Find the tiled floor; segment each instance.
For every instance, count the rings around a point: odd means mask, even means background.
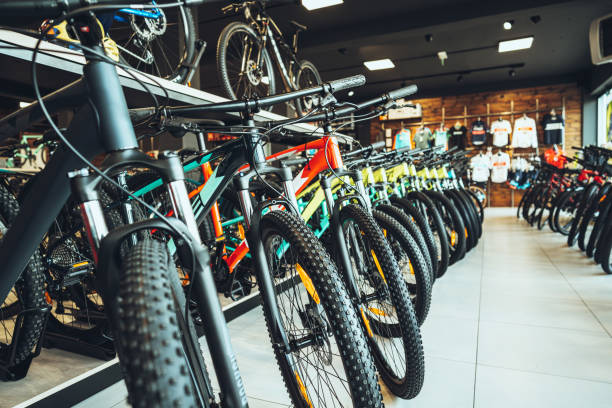
[[[422,329],[427,365],[425,385],[420,395],[413,401],[396,400],[386,396],[387,407],[483,407],[556,407],[612,407],[612,279],[575,249],[568,249],[562,236],[547,231],[537,231],[516,220],[512,209],[492,209],[487,212],[484,234],[478,247],[437,282],[434,288],[431,312]],[[280,407],[288,404],[268,341],[260,311],[255,310],[230,323],[233,342],[252,407]],[[120,383],[84,402],[78,407],[125,407],[125,387]]]

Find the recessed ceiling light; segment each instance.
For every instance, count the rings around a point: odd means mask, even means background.
[[[364,62],[364,64],[370,71],[379,70],[394,68],[395,66],[393,62],[389,59],[387,58],[385,59],[384,59],[369,61]]]
[[[511,77],[515,77],[516,75],[516,71],[513,69],[511,69],[508,73],[509,76]]]
[[[348,96],[351,97],[354,95],[354,91],[352,90],[351,89],[348,93]]]
[[[531,36],[512,40],[504,41],[499,42],[498,47],[498,51],[499,53],[514,51],[518,50],[527,49],[531,47],[534,40],[534,36]]]
[[[343,0],[302,0],[302,5],[309,11],[322,8],[336,5],[344,3],[343,2]]]
[[[512,20],[508,20],[503,23],[503,28],[506,30],[511,30],[513,26],[514,21]]]

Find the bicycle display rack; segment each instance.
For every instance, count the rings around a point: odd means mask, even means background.
[[[45,327],[47,323],[50,309],[49,307],[44,307],[39,309],[31,309],[23,310],[18,313],[15,323],[16,328],[10,345],[0,344],[0,380],[5,381],[16,381],[25,377],[30,367],[32,360],[40,354],[42,346],[42,341],[38,340],[34,353],[32,353],[22,362],[15,364],[17,346],[19,343],[23,321],[26,314],[30,314],[39,313],[44,314],[43,323],[43,328],[41,338],[44,338]]]

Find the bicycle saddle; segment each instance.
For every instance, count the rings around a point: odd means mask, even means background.
[[[297,22],[293,20],[291,20],[290,23],[298,32],[301,31],[305,31],[309,28],[308,27]]]

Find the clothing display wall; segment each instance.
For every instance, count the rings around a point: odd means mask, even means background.
[[[389,136],[389,147],[393,137],[401,128],[409,128],[412,133],[412,142],[414,148],[424,148],[435,145],[434,131],[442,124],[451,132],[456,122],[468,129],[464,138],[466,154],[471,158],[478,154],[481,149],[486,155],[486,147],[493,147],[493,153],[500,148],[509,155],[511,161],[519,157],[530,159],[541,154],[553,147],[554,142],[569,155],[573,154],[571,147],[582,145],[582,89],[577,83],[564,83],[562,84],[472,93],[415,99],[410,102],[422,105],[422,117],[399,120],[373,120],[370,125],[371,129],[372,141],[380,140],[381,129],[394,129]],[[492,183],[490,172],[487,181],[491,196],[491,206],[514,206],[518,204],[524,191],[510,188],[512,181],[509,173],[507,183]],[[534,120],[531,124],[534,132],[517,146],[516,143],[524,138],[514,139],[515,122],[524,115]],[[447,145],[449,149],[459,144],[449,133],[447,143],[442,143],[443,135],[439,134],[437,140],[438,144]],[[559,122],[549,120],[548,115],[555,116],[563,122],[561,131],[557,130]],[[423,131],[422,138],[416,135]]]

